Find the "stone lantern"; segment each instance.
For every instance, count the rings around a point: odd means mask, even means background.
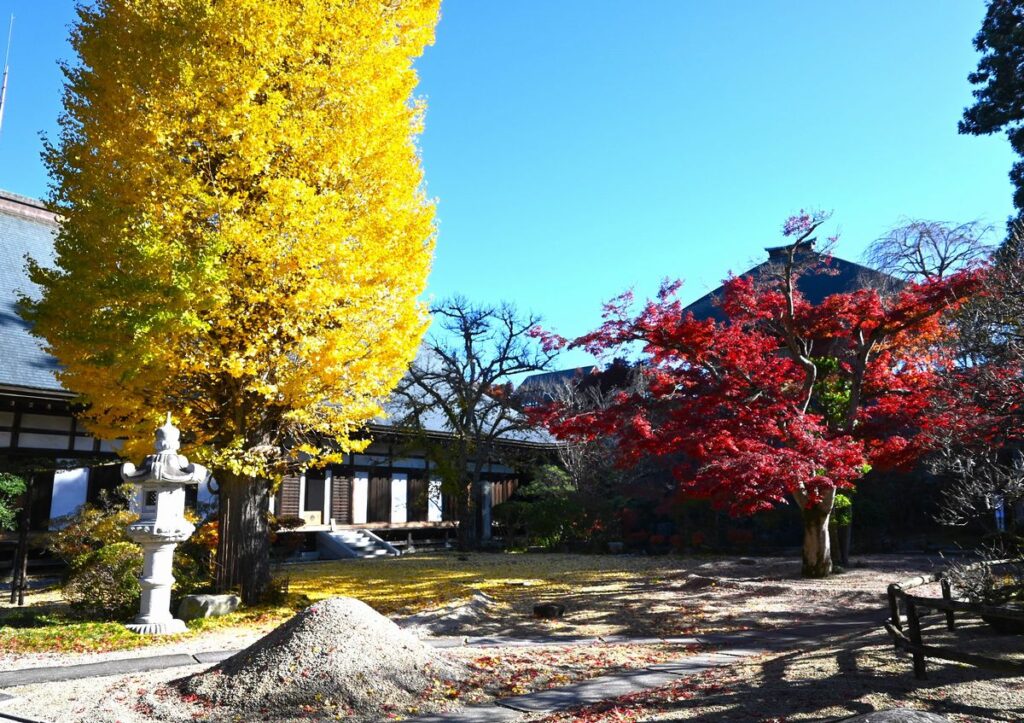
[[[156,431],[155,453],[147,456],[139,468],[130,463],[122,465],[121,477],[141,489],[140,519],[128,527],[128,536],[143,547],[144,559],[140,612],[128,629],[141,634],[163,634],[185,632],[187,628],[183,621],[173,618],[170,612],[170,595],[174,580],[172,571],[173,553],[177,544],[189,538],[196,528],[184,518],[185,498],[185,485],[199,485],[206,473],[178,453],[180,431],[172,425],[169,413],[165,424]]]

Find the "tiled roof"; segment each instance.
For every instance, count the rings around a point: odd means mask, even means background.
[[[0,385],[50,393],[63,391],[55,376],[58,366],[56,360],[44,352],[40,341],[31,335],[28,326],[17,313],[16,303],[19,293],[34,297],[39,291],[28,278],[25,266],[26,254],[44,264],[53,263],[53,236],[58,226],[53,215],[38,201],[0,190]]]
[[[891,288],[902,283],[896,278],[865,266],[836,257],[832,257],[828,265],[829,273],[816,273],[813,268],[798,278],[797,288],[810,303],[817,304],[832,294],[852,292],[866,287]],[[691,312],[699,319],[713,318],[723,320],[724,316],[716,303],[724,288],[720,286],[687,306],[686,310]],[[789,247],[772,247],[765,250],[769,252],[769,260],[752,268],[739,276],[756,280],[768,272],[776,263],[781,253]],[[818,254],[814,250],[810,250],[803,253]]]
[[[524,378],[514,393],[523,405],[534,405],[548,403],[554,399],[554,394],[562,387],[570,382],[578,382],[592,374],[596,374],[601,370],[595,364],[586,366],[533,374]]]

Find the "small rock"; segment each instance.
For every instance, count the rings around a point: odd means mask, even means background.
[[[239,607],[240,599],[237,595],[189,595],[183,598],[179,606],[178,613],[179,620],[187,621],[195,619],[219,616],[233,612]]]
[[[841,723],[949,723],[947,718],[932,713],[910,709],[892,709],[883,711],[877,711],[849,718],[843,719]]]
[[[758,564],[756,559],[751,558],[747,557],[742,557],[737,560],[738,564],[743,565],[753,566]]]
[[[534,616],[538,618],[551,619],[561,618],[564,614],[566,610],[565,605],[554,603],[547,603],[545,604],[538,604],[533,607]]]

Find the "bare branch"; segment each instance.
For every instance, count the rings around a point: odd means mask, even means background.
[[[938,280],[958,270],[981,262],[990,256],[993,248],[986,240],[993,228],[976,220],[960,224],[923,220],[905,220],[873,242],[865,252],[865,260],[872,268],[903,280]]]

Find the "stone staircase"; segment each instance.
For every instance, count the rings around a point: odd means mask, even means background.
[[[401,555],[400,551],[393,546],[370,531],[363,529],[344,529],[346,530],[322,531],[317,533],[317,547],[320,553],[320,559],[342,559],[383,557]]]

